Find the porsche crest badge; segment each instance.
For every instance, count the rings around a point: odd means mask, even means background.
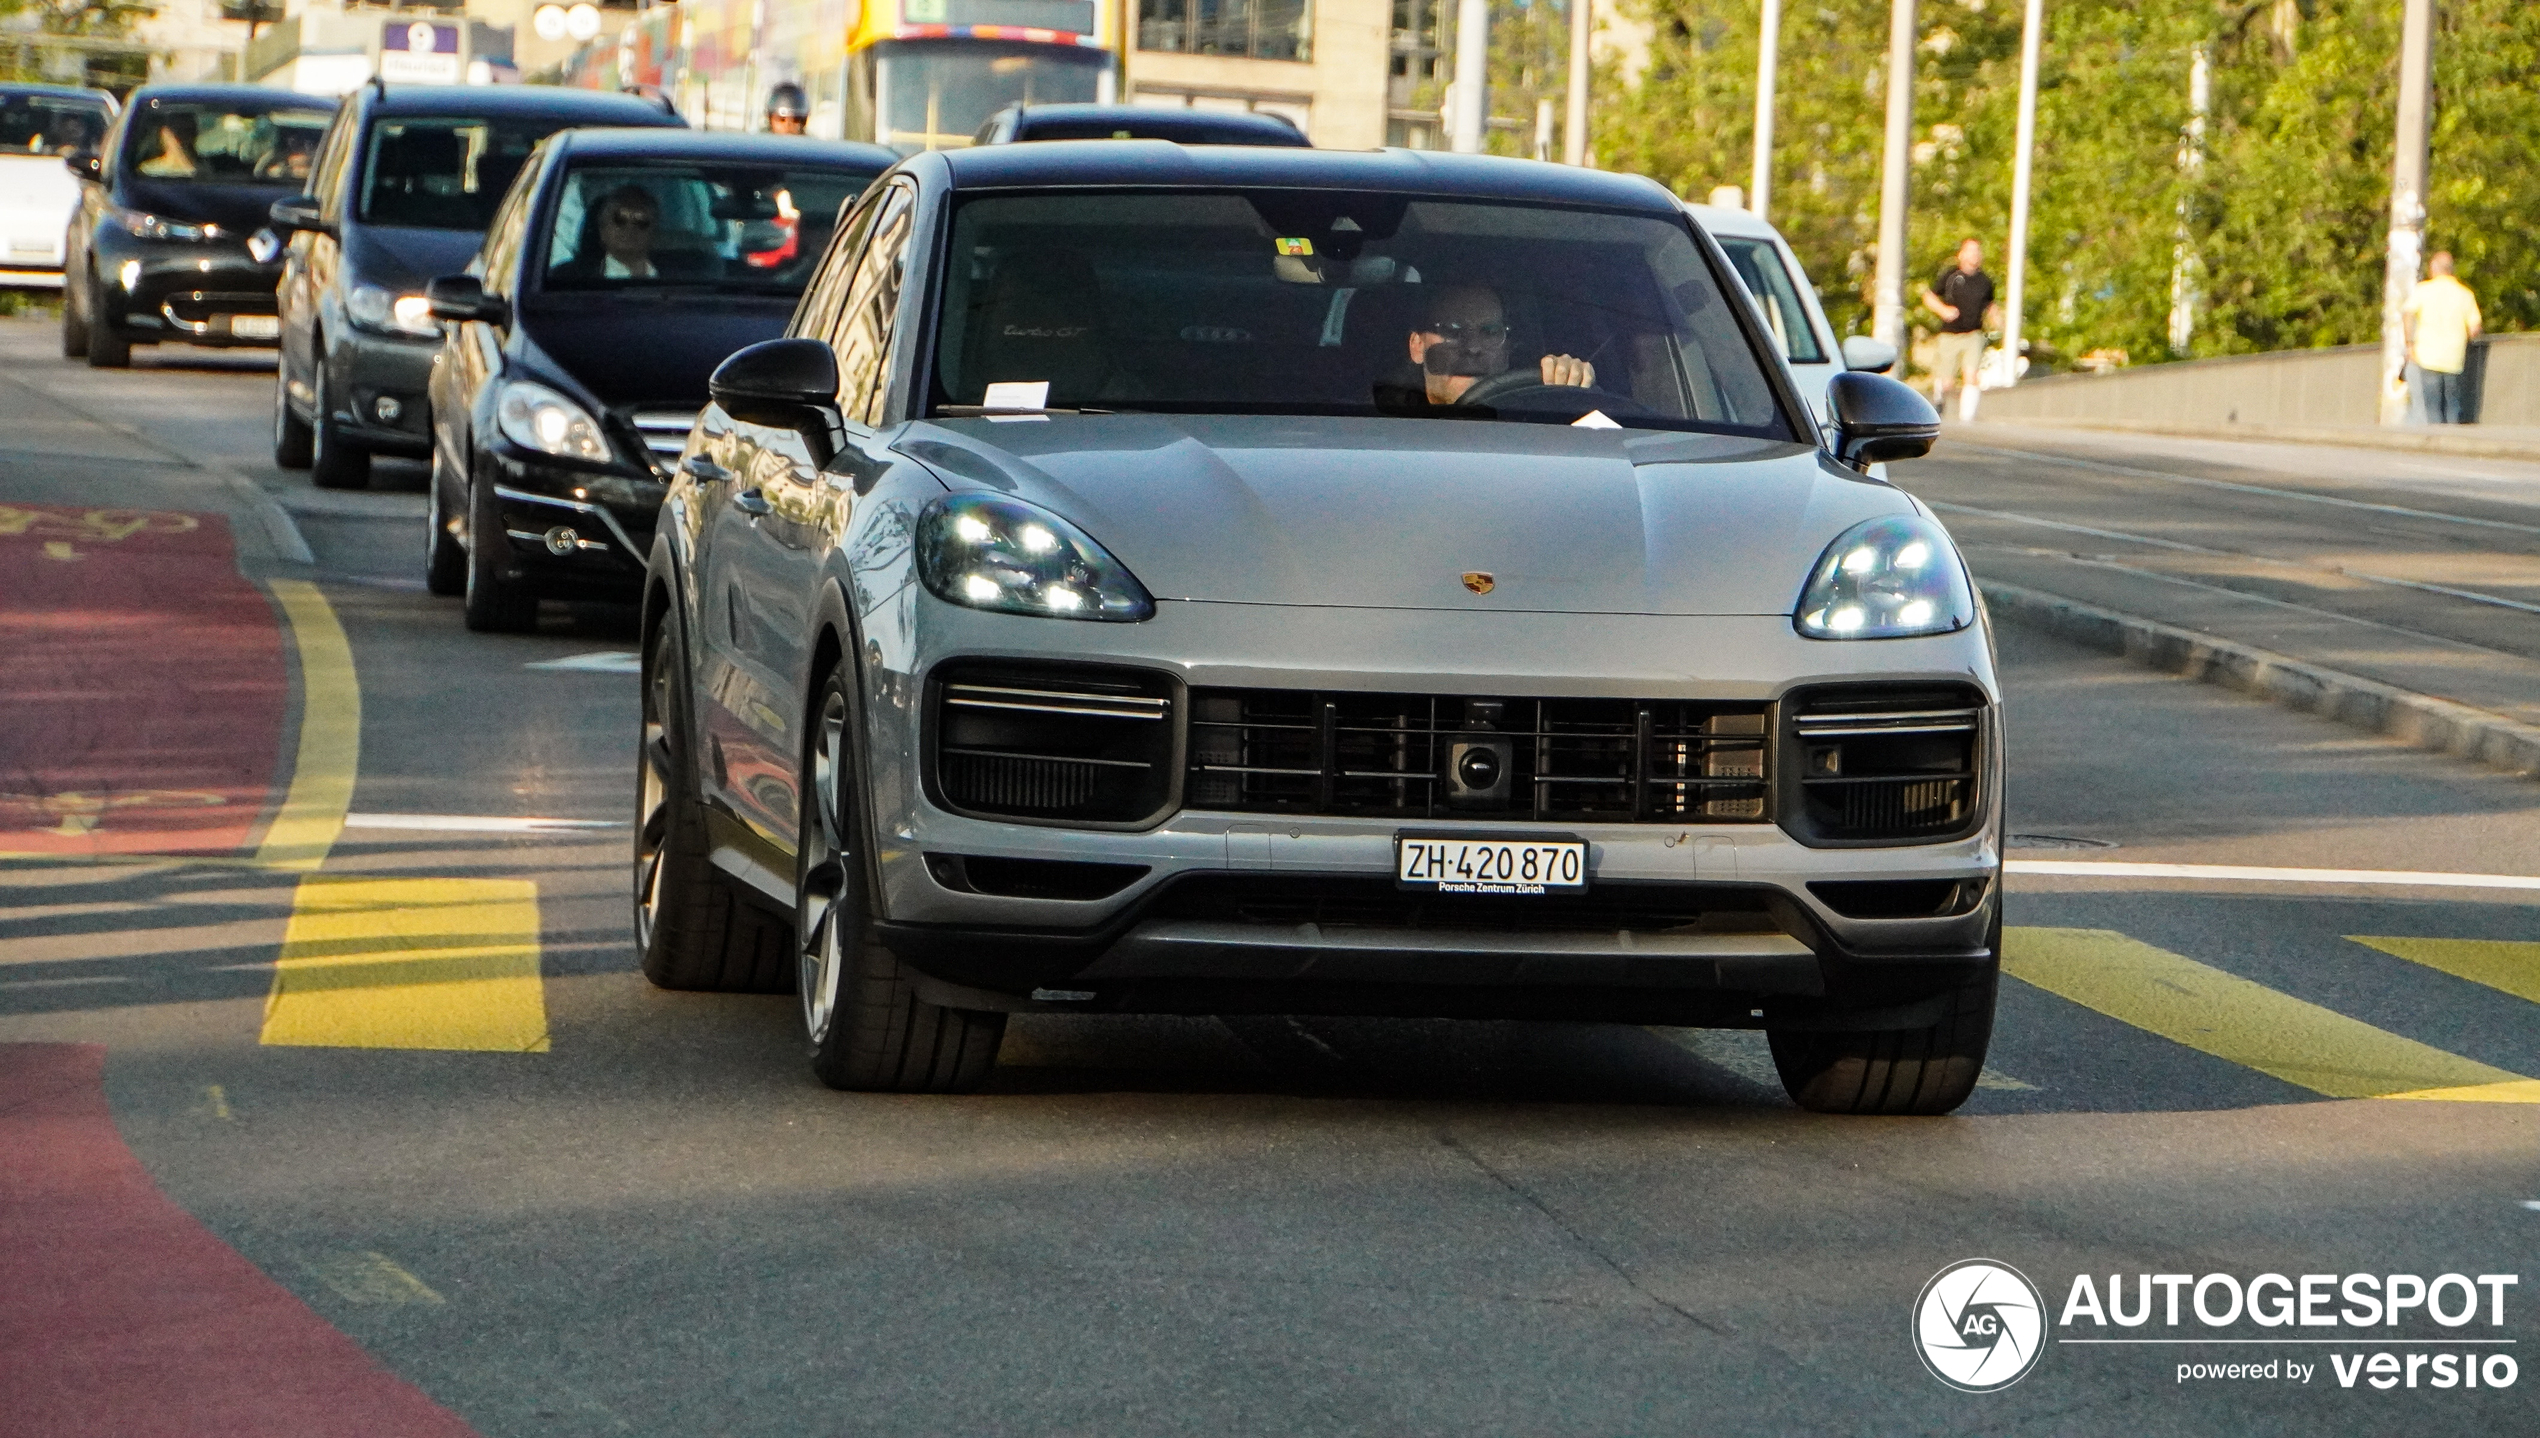
[[[1461,574],[1461,581],[1464,587],[1477,595],[1491,593],[1495,587],[1495,578],[1490,572],[1471,571]]]

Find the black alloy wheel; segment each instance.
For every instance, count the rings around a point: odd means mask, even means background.
[[[463,586],[465,627],[476,632],[527,632],[535,629],[538,617],[538,597],[522,579],[505,574],[512,553],[493,485],[482,481],[470,484]]]
[[[443,508],[445,482],[439,455],[436,450],[428,483],[428,508],[424,570],[425,585],[429,593],[442,597],[456,597],[466,592],[468,553],[454,531],[454,522]]]
[[[66,277],[61,318],[61,350],[64,358],[79,359],[86,357],[90,338],[87,319],[80,299],[88,287],[80,281]]]
[[[313,455],[313,436],[310,426],[291,410],[289,395],[289,367],[287,358],[278,352],[273,448],[275,466],[287,470],[306,469],[311,466]]]
[[[320,488],[349,489],[366,487],[370,478],[371,454],[344,437],[332,416],[333,400],[321,341],[312,340],[316,352],[313,366],[312,433],[310,466],[313,483]]]
[[[803,819],[800,830],[795,933],[801,1003],[814,1075],[833,1089],[950,1094],[976,1089],[991,1073],[1006,1024],[1005,1013],[944,1008],[917,996],[910,971],[871,934],[868,900],[871,882],[850,696],[851,670],[842,664],[827,675],[818,691],[802,777]]]
[[[648,646],[642,682],[636,817],[632,856],[633,907],[641,970],[657,988],[694,991],[782,993],[793,985],[789,925],[744,903],[711,864],[703,808],[695,789],[694,753],[677,693],[683,672],[676,635],[664,617]]]
[[[1941,994],[1942,1012],[1933,1024],[1914,1029],[1859,1031],[1768,1030],[1770,1049],[1787,1094],[1801,1107],[1819,1113],[1871,1115],[1940,1115],[1956,1110],[1972,1093],[1983,1070],[1994,1020],[1998,989],[2001,924],[1998,900],[1990,935],[1991,958]]]
[[[99,286],[92,276],[88,288],[88,298],[83,307],[87,330],[84,354],[91,368],[129,368],[132,343],[116,326],[108,306],[98,292]]]

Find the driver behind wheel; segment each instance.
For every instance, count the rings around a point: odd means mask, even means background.
[[[1409,335],[1409,358],[1421,369],[1426,397],[1433,406],[1458,404],[1478,382],[1509,371],[1509,327],[1500,297],[1488,286],[1459,284],[1442,287],[1430,307],[1427,320]],[[1540,384],[1547,386],[1593,388],[1596,370],[1589,362],[1566,354],[1545,355],[1539,360]]]

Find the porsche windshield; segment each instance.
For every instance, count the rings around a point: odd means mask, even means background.
[[[1758,352],[1684,222],[1600,211],[1330,191],[1075,192],[984,196],[963,201],[953,222],[931,409],[1029,405],[1184,412],[1388,415],[1703,430],[1792,438]]]

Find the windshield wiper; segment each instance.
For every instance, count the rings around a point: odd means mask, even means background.
[[[934,408],[935,417],[1013,417],[1059,415],[1112,415],[1120,411],[1109,408],[1087,407],[1050,407],[1028,408],[991,407],[980,405],[941,405]]]

